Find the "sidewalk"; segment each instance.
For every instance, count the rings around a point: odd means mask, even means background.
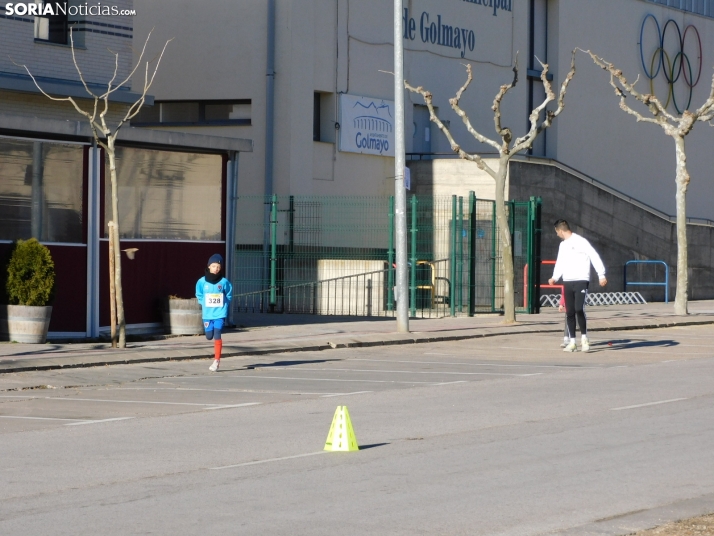
[[[369,319],[302,315],[239,315],[236,322],[241,328],[224,334],[223,357],[323,350],[340,348],[436,342],[496,336],[546,332],[561,333],[563,329],[563,314],[547,307],[540,315],[517,315],[517,324],[508,326],[502,324],[502,317],[495,315],[485,315],[473,317],[410,320],[410,333],[396,333],[395,319],[373,318]],[[204,358],[212,357],[213,344],[200,335],[128,343],[125,350],[113,350],[105,343],[60,344],[49,342],[43,345],[0,343],[0,373],[15,372]],[[714,300],[693,302],[689,304],[690,315],[683,317],[674,316],[672,304],[654,303],[642,305],[588,307],[589,331],[645,329],[683,325],[714,324]]]

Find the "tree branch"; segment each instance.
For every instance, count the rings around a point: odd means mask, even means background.
[[[482,135],[473,127],[467,114],[460,108],[459,103],[464,92],[470,84],[473,79],[471,64],[466,64],[467,75],[467,79],[462,87],[457,92],[456,96],[449,100],[451,107],[462,120],[469,133],[480,142],[486,144],[490,145],[500,153],[501,152],[501,148],[498,143]]]
[[[509,151],[509,146],[512,139],[512,134],[510,129],[502,127],[501,120],[501,103],[507,92],[511,89],[516,86],[518,79],[518,56],[517,53],[513,68],[514,78],[510,84],[502,85],[494,100],[491,108],[494,113],[494,122],[496,131],[503,141],[501,152],[506,155]]]
[[[548,79],[549,65],[538,60],[542,68],[541,75],[541,79],[546,93],[546,97],[540,105],[533,109],[529,117],[530,123],[530,127],[529,132],[515,141],[512,151],[514,154],[531,147],[534,141],[539,134],[552,125],[554,119],[563,111],[565,103],[565,95],[570,84],[576,72],[575,63],[575,50],[573,50],[571,56],[571,66],[560,88],[558,97],[556,110],[548,110],[544,119],[540,125],[538,125],[538,120],[542,111],[546,108],[546,106],[556,98],[552,88],[552,84]]]
[[[166,41],[158,58],[151,77],[149,79],[149,68],[150,62],[146,61],[144,84],[140,98],[132,104],[132,105],[127,111],[123,119],[119,123],[116,128],[115,133],[127,122],[134,118],[140,111],[145,102],[146,96],[153,83],[163,56],[168,45],[173,39],[173,38]]]
[[[432,100],[434,96],[428,91],[424,90],[422,86],[415,88],[405,80],[405,88],[411,92],[421,94],[430,112],[430,120],[437,125],[447,138],[453,151],[463,159],[475,162],[479,169],[485,171],[496,180],[497,174],[478,154],[471,154],[463,150],[460,146],[454,139],[448,127],[439,119],[435,113]],[[470,65],[466,69],[469,73],[467,81],[457,93],[456,99],[451,99],[457,101],[460,96],[471,81]],[[493,144],[492,140],[487,140]]]
[[[88,94],[96,99],[97,97],[89,88],[85,80],[82,72],[79,66],[76,58],[73,37],[73,29],[70,25],[70,36],[71,52],[74,65],[78,73],[80,80]]]
[[[664,116],[665,121],[678,122],[678,118],[667,112],[665,108],[656,96],[649,94],[642,94],[635,89],[636,80],[634,84],[629,83],[623,73],[612,64],[588,50],[577,49],[589,55],[598,66],[609,72],[611,76],[610,83],[621,100],[620,107],[627,112],[626,108],[632,110],[627,106],[623,108],[623,102],[626,97],[622,89],[646,106],[655,117]],[[638,116],[644,121],[644,117],[633,110],[631,114]],[[661,120],[657,121],[646,121],[662,125],[664,121]],[[623,86],[620,88],[615,81],[616,79]]]

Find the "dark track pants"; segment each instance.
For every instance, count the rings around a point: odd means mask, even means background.
[[[567,329],[569,338],[575,338],[576,330],[576,319],[582,335],[587,335],[586,317],[584,311],[584,305],[588,290],[589,281],[565,281],[564,286]]]

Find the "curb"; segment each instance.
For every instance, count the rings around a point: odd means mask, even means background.
[[[535,329],[491,332],[457,335],[411,337],[389,340],[343,342],[300,346],[225,352],[221,357],[241,357],[288,353],[353,348],[364,348],[382,346],[391,346],[413,344],[447,342],[490,337],[544,333],[562,333],[562,328],[543,328]],[[61,363],[30,365],[14,367],[5,367],[0,364],[0,375],[24,372],[58,370],[104,366],[194,360],[212,358],[213,352],[203,354],[156,357],[136,357],[138,358],[87,361],[79,363]],[[644,329],[656,329],[681,326],[709,325],[714,324],[714,320],[698,320],[661,322],[639,325],[611,326],[592,329],[591,332],[625,331]]]

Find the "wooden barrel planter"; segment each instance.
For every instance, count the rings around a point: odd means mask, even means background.
[[[16,342],[23,343],[28,343],[41,344],[46,342],[52,309],[52,306],[4,305],[0,307],[0,337]]]
[[[166,300],[165,309],[163,315],[164,325],[168,333],[175,335],[192,335],[204,333],[202,318],[202,310],[196,298],[186,299],[170,298]]]

